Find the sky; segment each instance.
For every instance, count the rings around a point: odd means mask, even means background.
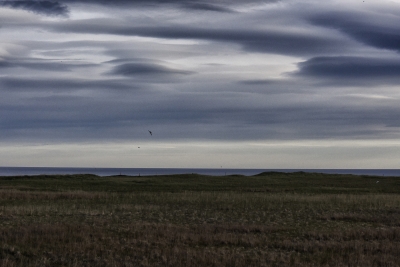
[[[145,0],[20,0],[0,0],[0,166],[67,167],[228,168],[308,168],[400,168],[400,0],[386,0]]]

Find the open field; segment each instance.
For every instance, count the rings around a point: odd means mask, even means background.
[[[344,175],[309,174],[300,172],[291,174],[281,173],[264,173],[253,177],[237,176],[211,177],[192,174],[185,175],[142,177],[117,176],[113,177],[100,177],[92,175],[0,177],[0,266],[241,266],[400,266],[400,178]]]

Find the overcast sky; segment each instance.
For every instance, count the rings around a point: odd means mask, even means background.
[[[169,0],[100,0],[10,1],[0,0],[0,166],[126,167],[285,168],[400,168],[400,1],[388,0]]]

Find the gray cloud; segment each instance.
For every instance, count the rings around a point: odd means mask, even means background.
[[[87,79],[66,79],[49,77],[37,78],[4,78],[4,77],[0,79],[0,84],[2,88],[2,91],[23,92],[39,92],[48,91],[61,93],[66,92],[77,90],[84,90],[88,89],[93,90],[107,90],[111,91],[116,90],[126,90],[137,89],[136,86],[131,84],[131,82],[119,79],[118,80],[110,79],[97,79],[93,80]]]
[[[68,7],[64,4],[60,2],[56,1],[51,1],[29,0],[23,0],[5,1],[0,1],[0,6],[26,10],[40,14],[51,16],[67,16],[69,13]]]
[[[51,2],[74,11],[82,8],[82,13],[78,12],[68,20],[42,20],[33,15],[27,23],[21,15],[8,25],[6,18],[2,22],[9,46],[0,43],[1,61],[0,91],[1,137],[18,140],[30,139],[45,140],[140,140],[148,137],[147,129],[153,129],[158,140],[277,140],[355,138],[383,138],[394,133],[400,113],[398,103],[390,97],[393,91],[380,92],[382,84],[398,85],[400,80],[400,60],[392,50],[398,51],[395,23],[391,20],[380,21],[373,16],[358,20],[335,12],[326,17],[315,15],[311,18],[283,3],[278,11],[250,10],[242,13],[233,11],[243,1],[196,1],[160,0],[72,1]],[[94,4],[105,5],[94,17],[107,11],[107,18],[78,19],[80,15],[90,13],[88,6]],[[132,5],[144,6],[143,11],[132,10],[132,14],[126,15]],[[342,86],[352,85],[350,92],[342,93]],[[22,28],[27,34],[16,36],[14,32]],[[37,7],[31,7],[34,12],[48,15]],[[298,71],[287,74],[287,70],[293,70],[299,60]],[[166,13],[160,3],[171,4]],[[122,17],[120,7],[126,7],[128,11]],[[21,1],[19,5],[3,4],[17,8],[23,8]],[[326,83],[330,86],[314,86],[318,82]],[[214,11],[210,14],[193,11]],[[55,8],[54,14],[64,14]],[[373,32],[368,35],[368,26]],[[316,14],[322,13],[316,7]]]
[[[363,106],[339,103],[313,103],[307,102],[294,104],[282,103],[273,98],[266,105],[256,105],[258,99],[262,102],[269,98],[258,94],[249,95],[253,105],[243,106],[243,98],[233,99],[229,94],[221,95],[217,98],[213,95],[197,94],[174,95],[169,93],[144,93],[138,94],[129,94],[119,97],[107,98],[56,95],[44,97],[35,97],[13,103],[1,103],[0,112],[8,115],[1,118],[3,128],[0,135],[5,138],[23,138],[27,133],[31,133],[33,138],[52,140],[106,139],[111,140],[138,140],[148,137],[140,134],[145,129],[150,128],[157,132],[157,137],[165,140],[198,139],[221,140],[256,140],[275,139],[282,140],[289,139],[360,138],[372,138],[382,130],[397,124],[400,108],[392,101],[386,101],[382,106],[376,106],[372,109],[367,105]],[[224,98],[231,104],[220,100]]]
[[[182,70],[178,70],[166,67],[158,64],[146,63],[125,63],[114,67],[110,74],[122,75],[124,76],[133,77],[138,76],[149,75],[152,77],[156,76],[173,75],[182,75],[191,74],[191,72]]]
[[[8,68],[13,67],[13,64],[8,61],[4,60],[0,61],[0,68]]]
[[[276,30],[263,30],[220,28],[201,28],[194,26],[186,26],[178,25],[162,26],[158,25],[142,27],[128,26],[117,24],[113,21],[101,19],[92,19],[50,26],[54,31],[61,32],[96,34],[105,34],[150,37],[172,39],[190,39],[232,43],[240,45],[247,51],[274,53],[292,55],[307,55],[339,52],[348,50],[349,45],[348,41],[320,33],[287,32]]]
[[[318,14],[311,17],[310,20],[313,24],[336,29],[367,45],[373,46],[377,48],[400,51],[400,37],[399,33],[400,29],[400,17],[387,14],[372,15],[368,13],[332,12],[333,13]]]
[[[221,12],[233,12],[233,10],[229,8],[223,6],[205,2],[196,2],[198,1],[194,2],[183,3],[183,7],[192,10],[210,11]]]
[[[298,63],[299,71],[295,72],[294,75],[325,79],[329,79],[337,84],[347,83],[358,84],[370,83],[389,84],[396,84],[400,82],[400,59],[371,58],[369,57],[345,57],[314,57],[304,62]]]
[[[279,81],[271,79],[254,79],[252,80],[244,80],[238,81],[239,84],[250,85],[274,85],[278,83]]]
[[[112,1],[100,0],[66,0],[52,1],[30,0],[0,0],[0,6],[11,7],[11,8],[27,10],[43,15],[54,16],[67,16],[69,13],[68,4],[81,4],[104,5],[110,7],[122,7],[139,5],[146,6],[172,5],[191,10],[223,12],[232,12],[232,10],[229,6],[237,4],[243,4],[241,0],[231,1],[190,0],[116,0]],[[271,3],[279,1],[279,0],[253,0],[246,3]]]
[[[60,60],[53,60],[33,59],[35,58],[27,59],[20,59],[16,58],[12,59],[10,58],[0,63],[0,68],[21,68],[33,70],[38,71],[44,71],[57,72],[70,71],[76,68],[81,68],[90,66],[94,66],[94,64],[78,64],[70,63]]]

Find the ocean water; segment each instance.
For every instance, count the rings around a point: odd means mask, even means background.
[[[100,176],[125,175],[134,176],[164,175],[177,174],[184,174],[193,173],[207,175],[222,176],[235,174],[249,176],[258,174],[264,172],[272,171],[281,172],[300,172],[298,171],[308,172],[334,174],[349,174],[360,175],[383,176],[396,176],[400,177],[400,169],[238,169],[208,168],[69,168],[61,167],[57,168],[51,167],[0,167],[0,176],[14,176],[35,175],[48,174],[46,175],[58,174],[62,175],[71,174],[94,174]]]

